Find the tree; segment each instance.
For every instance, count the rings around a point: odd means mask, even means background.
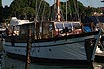
[[[49,18],[53,18],[53,19],[55,18],[53,14],[55,14],[55,12],[57,11],[53,10],[55,3],[51,8],[48,3],[43,0],[15,0],[11,3],[9,11],[11,13],[8,13],[12,16],[16,16],[18,18],[22,18],[22,20],[25,16],[26,19],[30,19],[32,17],[39,19],[37,20],[41,20],[43,19],[48,20]],[[84,13],[88,16],[92,16],[90,15],[95,11],[101,12],[102,11],[98,8],[86,7],[80,2],[78,1],[77,3],[77,0],[68,0],[67,3],[67,14],[68,20],[72,20],[77,19],[78,21],[79,14],[81,17],[82,13]],[[66,4],[65,2],[61,2],[61,14],[63,19],[66,19]]]
[[[1,23],[3,18],[1,17],[3,16],[2,13],[3,15],[2,11],[2,7],[0,7],[0,12],[1,10],[0,15],[0,23]]]
[[[83,11],[85,10],[83,10],[84,8],[83,4],[78,1],[78,2],[74,0],[68,0],[67,3],[67,19],[70,20],[78,20],[78,15]],[[66,2],[60,2],[61,4],[61,6],[60,6],[62,18],[65,20],[66,18]],[[53,6],[54,8],[54,5]],[[81,11],[81,12],[80,13],[80,11]]]
[[[1,24],[3,17],[2,19],[3,14],[2,9],[3,9],[1,0],[0,1],[0,22]]]
[[[18,16],[19,14],[22,18],[29,19],[30,20],[32,16],[33,18],[36,14],[35,15],[35,10],[33,8],[29,7],[24,7],[26,8],[21,8],[18,12]]]
[[[10,6],[10,9],[12,16],[15,16],[20,18],[21,15],[23,17],[24,15],[26,19],[29,19],[31,17],[35,16],[33,17],[35,17],[37,13],[38,12],[39,12],[38,16],[41,17],[42,17],[43,12],[44,8],[43,9],[44,5],[46,5],[46,7],[45,8],[48,8],[46,9],[45,10],[44,14],[45,14],[46,16],[48,11],[47,11],[49,8],[49,4],[46,2],[42,0],[39,0],[35,1],[37,0],[14,0]],[[39,9],[39,8],[39,4],[40,5],[42,5],[40,7],[43,7],[41,8]],[[36,7],[35,4],[36,6],[36,1],[38,6]],[[36,10],[36,8],[38,8],[39,10]],[[40,4],[40,2],[42,1],[42,3]],[[19,3],[19,4],[18,5],[18,3]],[[28,17],[29,15],[29,18]]]

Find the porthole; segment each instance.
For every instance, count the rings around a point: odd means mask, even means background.
[[[41,52],[39,50],[38,48],[38,52]]]
[[[17,50],[20,52],[20,49]]]
[[[17,51],[17,49],[14,50]]]
[[[51,51],[53,50],[49,48],[49,51]]]
[[[34,50],[32,50],[32,55],[34,52]]]

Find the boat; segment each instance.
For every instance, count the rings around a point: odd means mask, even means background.
[[[89,64],[93,62],[95,57],[95,53],[97,45],[100,35],[101,31],[100,29],[96,31],[87,32],[83,32],[82,29],[82,25],[80,21],[61,21],[61,18],[59,8],[60,3],[59,0],[57,0],[57,4],[58,8],[57,14],[60,14],[58,15],[57,16],[57,20],[53,21],[43,21],[31,22],[27,20],[20,20],[15,17],[12,18],[10,22],[11,22],[11,28],[12,30],[10,34],[10,30],[8,35],[4,37],[3,46],[5,51],[10,57],[19,59],[26,60],[26,54],[28,43],[29,40],[30,44],[29,42],[30,48],[30,58],[31,62],[43,62],[60,63],[68,63],[83,64]],[[28,28],[30,28],[31,32],[31,37],[28,38]]]

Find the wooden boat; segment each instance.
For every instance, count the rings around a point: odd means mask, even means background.
[[[32,34],[31,41],[30,58],[32,62],[48,62],[55,63],[53,62],[65,63],[63,62],[70,63],[82,63],[87,64],[92,63],[93,59],[94,61],[95,53],[96,49],[99,38],[101,31],[85,32],[82,31],[81,24],[79,21],[60,21],[60,15],[57,16],[57,21],[51,21],[33,22],[26,21],[15,19],[17,18],[13,18],[11,21],[12,30],[12,34],[9,33],[8,36],[5,36],[5,41],[3,42],[3,46],[6,53],[10,56],[14,58],[20,58],[24,60],[26,59],[26,50],[28,38],[27,39],[28,33],[28,28],[31,27],[31,36]],[[57,4],[59,5],[59,0],[56,1],[58,2]],[[60,13],[59,9],[58,12],[56,13],[60,14]],[[59,8],[59,6],[57,7]]]

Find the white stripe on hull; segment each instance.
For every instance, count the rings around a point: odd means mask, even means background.
[[[89,36],[78,38],[69,39],[56,41],[48,42],[36,43],[32,43],[31,54],[30,52],[31,56],[32,57],[44,58],[55,59],[60,59],[75,60],[87,60],[87,57],[85,49],[85,39],[94,38],[95,35],[91,36],[93,35]],[[11,42],[5,42],[4,44],[4,48],[6,52],[12,53],[15,54],[26,55],[26,49],[27,43],[15,43],[15,46],[11,46]],[[64,45],[61,45],[62,44],[64,43],[68,43]],[[59,46],[53,46],[53,45],[57,45]],[[74,42],[78,42],[79,43],[74,43]],[[73,42],[72,43],[72,44],[69,43]],[[91,55],[94,56],[94,55],[95,54]],[[57,44],[60,44],[60,45],[59,45]]]

